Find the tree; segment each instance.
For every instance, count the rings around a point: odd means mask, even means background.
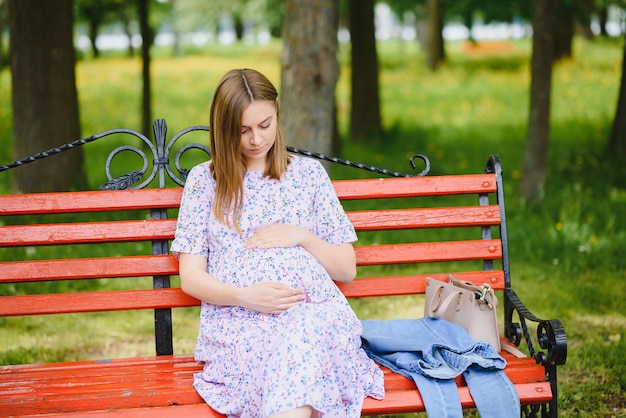
[[[446,56],[445,51],[445,45],[443,36],[444,18],[444,0],[387,0],[388,3],[398,17],[402,16],[407,11],[411,11],[415,13],[416,17],[416,31],[417,39],[421,47],[425,50],[427,67],[432,71],[435,71],[441,63],[445,61]],[[446,2],[446,6],[456,5],[456,2]],[[458,10],[457,6],[454,10]]]
[[[496,22],[511,22],[518,19],[527,20],[531,19],[529,6],[532,2],[525,0],[457,0],[445,2],[446,20],[461,20],[470,32],[469,40],[475,43],[471,32],[476,17],[480,17],[483,23]]]
[[[287,0],[285,6],[285,23],[283,35],[283,52],[281,60],[281,122],[287,142],[297,147],[323,153],[330,153],[335,111],[335,89],[339,74],[339,67],[337,56],[338,5],[336,0],[321,2],[314,0]]]
[[[101,26],[106,22],[118,18],[124,8],[123,0],[77,0],[75,3],[78,18],[87,22],[88,28],[88,37],[92,46],[93,58],[99,58],[100,54],[96,41]]]
[[[10,35],[10,56],[12,80],[13,132],[13,151],[15,160],[47,150],[80,138],[80,127],[77,94],[75,79],[75,59],[72,34],[73,27],[72,0],[53,0],[42,2],[38,0],[10,0],[8,4]],[[16,192],[34,192],[69,189],[73,187],[84,187],[86,180],[83,168],[83,154],[79,147],[16,169],[13,175],[13,187]]]
[[[8,58],[6,55],[4,48],[4,38],[5,28],[7,24],[7,0],[0,0],[0,70],[6,65],[8,65]]]
[[[600,35],[604,37],[608,37],[607,25],[608,21],[608,6],[607,2],[602,2],[602,4],[598,6],[599,8],[598,12],[598,16],[600,31]]]
[[[554,26],[556,11],[556,3],[552,0],[536,0],[533,16],[533,32],[531,74],[530,107],[528,128],[521,183],[521,195],[528,200],[541,200],[543,196],[543,191],[545,179],[550,128],[550,114],[552,67],[554,44]]]
[[[134,7],[135,3],[125,3],[125,7],[122,7],[119,12],[119,17],[122,23],[124,30],[124,32],[128,39],[128,48],[127,55],[131,58],[135,56],[135,52],[132,41],[133,33],[131,27],[133,20],[131,16],[135,15]]]
[[[436,70],[439,65],[445,61],[445,48],[443,34],[444,17],[442,0],[426,0],[426,12],[428,21],[426,38],[427,56],[427,67],[432,71]]]
[[[554,38],[554,45],[553,60],[556,61],[572,57],[572,49],[575,24],[575,9],[576,5],[569,1],[565,0],[557,0],[557,9],[554,26],[555,37]]]
[[[580,0],[580,10],[579,17],[575,23],[575,33],[581,36],[587,40],[593,40],[595,36],[592,30],[591,25],[591,18],[594,10],[594,0]]]
[[[271,36],[278,38],[282,36],[282,31],[284,24],[284,9],[283,4],[284,0],[266,0],[263,10],[264,21],[268,26]]]
[[[259,26],[270,31],[273,36],[280,37],[284,16],[283,12],[285,0],[176,0],[173,8],[174,22],[179,29],[189,32],[196,30],[218,30],[218,23],[221,17],[230,15],[238,41],[242,39],[245,31],[253,30]],[[163,3],[156,3],[162,6]]]
[[[352,73],[351,74],[351,98],[350,131],[352,137],[361,138],[376,136],[382,132],[380,110],[379,87],[378,76],[379,70],[375,36],[374,15],[374,0],[350,0],[350,28]]]
[[[626,43],[625,41],[622,63],[622,68],[621,81],[616,112],[611,132],[608,148],[609,153],[617,157],[622,160],[626,159]],[[626,39],[626,31],[624,36]]]
[[[152,102],[151,85],[150,66],[151,60],[150,51],[153,41],[154,35],[149,23],[149,0],[138,0],[138,5],[140,29],[142,40],[142,78],[143,82],[142,87],[142,131],[145,135],[150,136],[152,124]]]

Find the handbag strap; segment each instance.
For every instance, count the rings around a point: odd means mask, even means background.
[[[433,296],[440,298],[435,305],[431,303],[429,311],[429,316],[433,317],[436,312],[446,312],[449,305],[456,299],[457,307],[457,311],[460,309],[463,292],[457,291],[451,293],[441,302],[441,295],[444,287],[442,285],[437,293]]]
[[[437,284],[437,289],[432,295],[430,300],[425,302],[427,307],[428,307],[429,315],[438,310],[441,300],[445,286],[446,285],[439,283],[441,284]],[[432,284],[434,285],[434,281]]]
[[[492,289],[490,284],[486,283],[479,287],[470,282],[465,282],[457,279],[451,275],[449,275],[449,283],[453,285],[470,291],[474,293],[478,301],[485,303],[491,308],[493,309],[497,308],[498,304],[498,300],[493,289]]]
[[[507,343],[502,343],[501,346],[501,350],[504,351],[508,352],[514,355],[515,357],[520,358],[525,358],[528,356],[527,355],[512,345]]]

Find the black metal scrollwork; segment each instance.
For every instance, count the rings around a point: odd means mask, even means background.
[[[430,171],[430,161],[424,154],[415,154],[410,158],[409,162],[413,169],[416,169],[415,159],[418,158],[422,159],[425,167],[419,174],[410,174],[393,171],[373,166],[355,162],[314,152],[299,149],[293,147],[287,146],[287,151],[301,155],[331,162],[352,167],[382,174],[394,177],[405,177],[424,176]]]
[[[125,145],[117,148],[110,153],[107,159],[105,169],[108,182],[99,188],[103,190],[122,189],[140,189],[145,187],[149,184],[158,176],[159,187],[164,188],[166,184],[166,175],[178,185],[184,185],[188,171],[180,166],[180,158],[183,153],[191,149],[199,149],[211,157],[209,148],[200,144],[189,144],[181,148],[175,156],[175,167],[178,173],[174,172],[170,164],[170,154],[175,143],[185,134],[192,131],[209,131],[207,126],[195,126],[187,128],[179,132],[166,143],[167,127],[165,120],[157,119],[153,126],[155,138],[154,144],[145,136],[132,130],[132,134],[144,142],[152,154],[152,171],[139,185],[132,185],[144,178],[149,169],[149,159],[144,150],[137,147]],[[143,166],[140,170],[115,178],[111,174],[111,165],[114,157],[124,151],[130,151],[139,155],[143,160]],[[135,181],[129,184],[130,178]]]

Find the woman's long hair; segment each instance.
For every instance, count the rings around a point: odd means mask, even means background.
[[[259,72],[251,69],[238,69],[227,72],[217,86],[210,108],[210,142],[212,153],[211,171],[216,181],[215,197],[212,209],[217,220],[240,231],[240,218],[243,201],[243,182],[247,169],[246,162],[240,150],[242,114],[252,101],[273,101],[276,107],[277,121],[277,131],[275,143],[268,153],[264,176],[273,179],[280,179],[287,168],[289,159],[280,127],[278,107],[278,93],[270,81]]]

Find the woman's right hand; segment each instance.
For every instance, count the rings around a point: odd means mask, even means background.
[[[279,314],[289,309],[298,305],[304,301],[305,297],[300,288],[293,288],[280,283],[270,282],[261,282],[245,288],[240,288],[240,306],[263,313],[272,314]]]

